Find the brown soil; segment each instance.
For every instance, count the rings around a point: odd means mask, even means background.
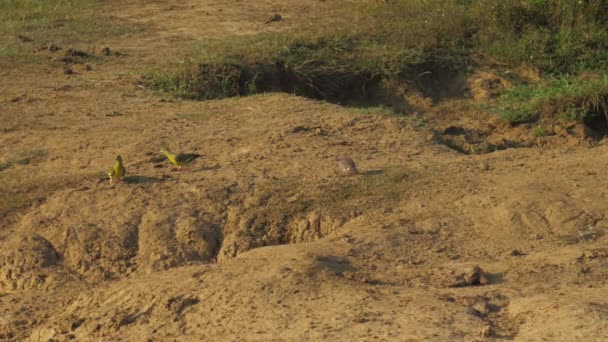
[[[606,203],[608,180],[603,174],[608,150],[601,142],[590,148],[584,128],[559,124],[547,128],[548,135],[536,138],[527,127],[512,127],[478,110],[459,109],[457,100],[432,101],[422,98],[409,116],[390,116],[279,93],[204,102],[183,101],[155,95],[134,82],[143,65],[160,65],[167,56],[178,56],[182,45],[204,37],[220,37],[279,29],[313,6],[325,6],[320,1],[211,1],[202,5],[194,1],[115,2],[114,17],[126,24],[148,24],[147,32],[100,41],[96,47],[76,46],[38,52],[55,56],[42,65],[0,60],[0,137],[0,338],[10,340],[250,340],[254,341],[355,340],[434,341],[519,340],[600,341],[608,339],[608,263]],[[173,168],[158,155],[160,145],[204,155],[182,171]],[[484,71],[469,80],[475,100],[487,100],[504,81]],[[112,186],[105,175],[116,154],[122,155],[129,177]],[[335,159],[351,156],[360,172],[343,178]],[[264,20],[278,12],[283,19],[264,26]],[[64,75],[63,63],[68,63],[75,74]],[[35,48],[43,42],[23,42]]]

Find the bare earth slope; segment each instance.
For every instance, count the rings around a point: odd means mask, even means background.
[[[565,147],[509,149],[482,155],[464,155],[437,143],[431,128],[411,118],[353,109],[285,94],[268,94],[206,102],[181,101],[155,95],[132,82],[144,64],[154,66],[168,56],[178,59],[180,47],[203,37],[219,37],[278,29],[262,23],[277,11],[289,21],[310,6],[323,6],[317,1],[254,2],[213,0],[201,5],[194,1],[156,1],[125,5],[116,1],[115,17],[125,25],[150,25],[146,32],[79,48],[98,54],[104,45],[123,54],[107,57],[87,71],[79,64],[69,77],[53,59],[43,65],[9,62],[0,69],[0,190],[0,338],[12,340],[142,340],[351,341],[355,340],[434,341],[460,340],[575,341],[603,341],[608,339],[608,262],[606,202],[608,147]],[[159,154],[160,144],[204,155],[183,171],[174,170]],[[110,185],[104,173],[117,153],[123,156],[129,175],[122,183]],[[355,159],[362,174],[340,178],[334,159],[346,155]],[[472,287],[477,265],[485,272]]]

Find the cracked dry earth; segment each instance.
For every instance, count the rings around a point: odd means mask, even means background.
[[[604,341],[608,339],[608,259],[606,210],[608,147],[560,146],[511,149],[480,155],[464,155],[435,142],[431,128],[414,124],[410,117],[387,116],[279,93],[205,102],[173,100],[153,95],[127,78],[131,65],[157,61],[198,34],[233,35],[236,31],[259,30],[265,14],[280,10],[285,18],[294,17],[313,1],[250,4],[216,0],[207,2],[209,32],[193,9],[195,2],[154,1],[122,6],[116,16],[126,23],[151,25],[148,32],[99,42],[126,53],[120,57],[109,57],[88,71],[67,76],[55,64],[20,64],[0,68],[0,77],[11,82],[0,94],[0,155],[5,163],[27,152],[28,162],[12,163],[0,172],[2,194],[0,268],[0,338],[10,340],[50,341],[147,340],[346,341],[471,341],[494,340],[539,341]],[[173,170],[159,155],[160,143],[204,155],[185,171]],[[121,184],[111,185],[102,177],[116,153],[123,155],[129,176]],[[336,173],[335,158],[345,155],[353,157],[362,174],[343,178]]]

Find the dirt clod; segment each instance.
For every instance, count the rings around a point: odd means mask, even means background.
[[[272,22],[275,22],[283,20],[283,18],[280,14],[276,13],[269,18],[263,23],[268,24]]]
[[[485,285],[489,283],[486,273],[478,266],[466,266],[462,267],[445,269],[441,272],[438,279],[440,284],[445,287],[460,287],[480,285]]]
[[[24,43],[33,42],[33,39],[27,36],[20,34],[18,34],[17,37],[20,41]]]
[[[89,54],[83,51],[74,49],[72,48],[67,49],[64,54],[67,57],[75,57],[86,58],[90,56]]]

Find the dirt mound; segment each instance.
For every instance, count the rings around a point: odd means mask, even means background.
[[[253,190],[253,194],[242,193],[236,185],[202,190],[203,184],[181,184],[169,181],[134,186],[123,184],[113,187],[105,184],[74,191],[58,192],[24,217],[17,228],[20,233],[33,235],[8,244],[18,246],[17,252],[5,256],[5,264],[14,266],[6,269],[4,276],[9,282],[4,285],[10,288],[32,288],[38,286],[34,275],[29,282],[18,275],[58,264],[92,282],[119,278],[135,272],[149,273],[191,263],[221,261],[257,247],[271,245],[314,241],[332,232],[345,223],[345,219],[336,219],[314,212],[307,213],[306,207],[279,205],[284,199],[282,194],[274,195],[274,190]],[[268,207],[253,205],[261,200],[267,202]]]
[[[358,282],[348,275],[360,271],[351,258],[336,256],[346,251],[327,242],[294,246],[276,246],[258,249],[218,266],[188,267],[170,270],[147,276],[112,283],[98,291],[84,294],[72,303],[65,311],[34,331],[31,337],[84,339],[135,338],[165,339],[177,336],[195,339],[207,339],[219,336],[231,340],[243,337],[246,330],[248,340],[287,340],[312,338],[344,341],[366,337],[371,333],[379,338],[400,340],[409,339],[447,338],[457,336],[476,336],[489,325],[465,304],[425,295],[419,288],[403,292],[394,288],[389,296],[384,296],[382,286]],[[451,323],[441,326],[435,324],[448,314]],[[317,310],[299,304],[303,302],[325,309]],[[420,329],[406,329],[414,325]],[[97,308],[93,313],[91,307]]]
[[[493,73],[485,71],[476,71],[475,73],[467,78],[468,90],[472,98],[477,101],[486,101],[498,95],[503,88],[508,88],[512,86],[512,82],[511,82],[505,78]]]
[[[560,340],[564,341],[587,340],[602,340],[608,337],[608,328],[605,323],[605,318],[608,313],[608,305],[604,294],[607,288],[596,288],[598,289],[573,290],[566,293],[539,295],[513,301],[509,309],[512,315],[522,318],[526,317],[526,321],[520,328],[518,336],[521,340]]]
[[[48,278],[51,272],[49,268],[57,264],[59,257],[52,244],[41,236],[35,234],[30,236],[24,235],[18,236],[9,241],[4,245],[10,248],[3,248],[2,254],[0,254],[0,287],[4,289],[13,290],[21,290],[43,288],[51,282]]]

